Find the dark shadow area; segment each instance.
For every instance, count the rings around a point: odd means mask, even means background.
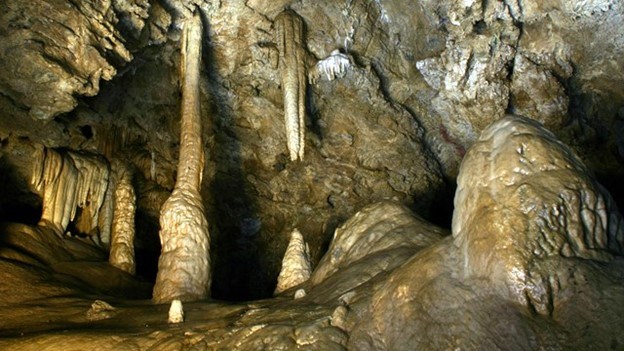
[[[158,269],[158,261],[161,250],[161,245],[158,237],[159,229],[159,219],[152,216],[137,208],[135,215],[135,238],[134,242],[135,248],[136,276],[152,283],[156,282],[155,281]]]
[[[624,213],[624,174],[596,174],[596,179],[602,186],[606,188],[611,195],[617,206],[620,213]]]
[[[321,118],[320,113],[316,107],[314,102],[315,96],[312,85],[308,84],[306,87],[306,99],[305,97],[306,105],[307,122],[306,124],[307,130],[311,131],[318,139],[318,141],[322,143],[323,139],[323,122]]]
[[[12,222],[36,225],[41,217],[42,209],[42,199],[37,195],[29,191],[28,180],[23,178],[15,169],[15,168],[5,156],[0,159],[0,221],[7,222]]]
[[[263,252],[259,249],[258,238],[261,222],[256,213],[254,200],[251,196],[245,177],[240,141],[236,132],[234,111],[231,111],[230,94],[218,72],[215,62],[217,62],[209,35],[210,31],[208,20],[203,14],[204,35],[203,56],[204,73],[207,83],[201,91],[207,95],[210,102],[208,119],[204,125],[204,136],[211,135],[214,139],[214,145],[207,156],[216,166],[213,179],[204,179],[210,182],[209,186],[203,186],[204,201],[208,203],[206,210],[210,225],[212,270],[212,297],[216,299],[229,300],[249,300],[270,297],[275,287],[263,278]]]
[[[418,210],[416,212],[422,216],[426,220],[440,227],[445,228],[450,230],[452,225],[452,219],[454,208],[454,198],[457,186],[457,184],[445,179],[444,186],[437,190],[432,197],[431,205],[427,210],[421,214]]]

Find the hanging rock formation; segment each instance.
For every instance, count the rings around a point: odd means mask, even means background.
[[[113,168],[115,175],[114,211],[111,234],[110,253],[109,260],[110,264],[118,268],[134,275],[136,267],[134,249],[135,225],[136,198],[132,180],[132,174],[126,165],[119,163],[114,163]]]
[[[197,11],[185,25],[182,41],[182,63],[181,71],[182,91],[181,114],[181,141],[177,180],[172,194],[162,207],[160,218],[160,234],[162,250],[158,265],[158,274],[154,288],[153,299],[156,303],[163,303],[178,299],[183,301],[196,300],[207,298],[210,292],[211,270],[209,253],[210,239],[200,191],[204,161],[199,94],[199,84],[202,44],[202,25],[199,11]]]
[[[304,38],[303,19],[293,11],[287,10],[279,14],[275,20],[276,40],[279,52],[279,69],[284,97],[284,114],[287,137],[287,143],[291,161],[302,160],[304,155],[305,141],[305,112],[306,82],[306,57],[304,49]]]
[[[64,234],[70,222],[75,220],[75,228],[81,233],[87,235],[93,235],[98,225],[99,211],[103,204],[108,186],[109,174],[109,168],[107,164],[102,158],[74,152],[67,152],[61,153],[51,149],[44,148],[40,151],[34,167],[31,182],[35,189],[43,196],[43,211],[40,222],[41,226],[52,228],[59,235]],[[80,207],[80,216],[75,218]]]
[[[275,294],[278,294],[284,291],[301,284],[309,279],[312,271],[308,246],[298,229],[294,229],[291,234],[290,241],[283,258],[281,271],[278,277],[278,282],[275,290]]]

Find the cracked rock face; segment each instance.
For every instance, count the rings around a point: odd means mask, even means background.
[[[201,190],[214,245],[217,282],[215,294],[222,296],[258,288],[258,296],[270,296],[292,228],[297,227],[308,234],[312,263],[318,262],[334,228],[368,203],[393,198],[440,222],[450,214],[450,190],[444,179],[454,182],[461,159],[486,126],[510,112],[534,119],[549,127],[619,194],[617,178],[624,175],[619,111],[624,104],[622,93],[624,5],[613,1],[449,1],[408,3],[396,0],[327,2],[258,0],[234,2],[116,0],[83,4],[46,1],[6,4],[1,19],[4,69],[0,74],[0,137],[20,144],[24,137],[48,147],[66,147],[127,159],[137,171],[138,183],[137,232],[141,247],[153,247],[161,204],[176,182],[180,141],[178,75],[181,27],[197,5],[203,11],[206,24],[200,82],[201,117],[206,165]],[[298,125],[289,138],[306,147],[305,161],[292,163],[286,147],[289,137],[283,121],[286,89],[281,77],[279,44],[275,39],[279,15],[286,7],[297,13],[302,24],[296,72],[308,69],[312,78],[296,105]]]
[[[117,72],[115,65],[132,60],[132,55],[123,44],[124,40],[115,28],[117,19],[110,1],[96,2],[33,1],[22,3],[4,3],[0,25],[3,30],[3,36],[0,60],[4,72],[0,78],[3,104],[13,105],[25,114],[36,120],[50,120],[60,114],[73,110],[77,104],[76,95],[92,96],[98,94],[100,80],[111,80]]]
[[[92,1],[28,0],[0,3],[0,219],[10,224],[0,226],[0,282],[0,300],[12,308],[0,332],[65,330],[68,319],[79,324],[93,300],[83,294],[148,297],[151,285],[105,263],[111,240],[114,189],[106,188],[105,169],[116,159],[128,164],[135,194],[134,241],[137,276],[154,281],[160,245],[158,231],[198,224],[201,249],[211,254],[184,261],[174,283],[184,286],[195,277],[205,283],[190,298],[245,300],[272,296],[293,227],[305,234],[312,272],[309,280],[271,300],[236,305],[185,303],[185,335],[175,328],[165,332],[166,308],[119,303],[102,324],[115,327],[120,339],[84,334],[66,336],[82,347],[120,349],[131,343],[141,349],[193,345],[200,348],[419,349],[523,349],[620,349],[624,341],[612,332],[621,329],[622,274],[620,217],[613,202],[623,202],[624,144],[624,2],[613,0],[555,0],[453,1],[355,0],[333,1],[289,0],[208,1],[200,0],[114,0]],[[197,8],[203,18],[202,62],[197,71],[200,135],[194,136],[193,152],[186,152],[180,115],[180,72],[182,28]],[[297,51],[288,80],[279,59],[284,50],[275,39],[284,9],[297,13]],[[94,155],[92,161],[51,162],[48,200],[30,182],[33,169],[41,169],[37,149],[65,155]],[[163,207],[173,213],[159,222],[161,210],[187,167],[178,167],[186,157],[205,161],[192,167],[194,191]],[[453,238],[424,219],[449,225],[455,181],[459,181]],[[14,303],[38,300],[42,319],[24,320],[31,307]],[[291,134],[284,127],[285,111],[297,111],[296,122]],[[38,225],[43,209],[56,223],[53,229]],[[186,251],[199,247],[189,240],[165,249]],[[297,159],[305,146],[305,159],[291,162],[288,139]],[[611,199],[590,175],[592,171],[613,195]],[[145,334],[129,335],[123,330],[141,327]],[[19,340],[29,347],[36,343],[29,337]],[[295,86],[297,99],[284,99]],[[169,291],[163,301],[181,296]],[[543,124],[551,134],[529,120]]]

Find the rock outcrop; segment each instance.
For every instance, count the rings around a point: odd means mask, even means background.
[[[515,117],[506,117],[488,127],[466,155],[458,181],[453,222],[453,234],[463,258],[464,277],[486,277],[506,288],[512,299],[542,314],[551,315],[572,282],[558,261],[569,262],[575,259],[609,262],[614,256],[624,253],[624,222],[610,195],[595,181],[580,160],[550,132],[531,120]]]
[[[624,296],[622,274],[622,217],[609,196],[570,150],[539,124],[526,118],[508,116],[486,128],[477,142],[468,152],[459,173],[453,222],[453,237],[444,239],[414,255],[374,287],[372,299],[363,307],[357,305],[352,308],[362,312],[351,333],[349,346],[355,349],[410,350],[453,349],[523,350],[547,347],[560,350],[592,347],[607,348],[622,344],[622,337],[612,326],[622,324],[620,299]]]

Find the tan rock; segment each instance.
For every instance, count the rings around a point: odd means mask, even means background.
[[[199,94],[199,83],[202,42],[202,25],[200,12],[196,11],[192,18],[186,23],[182,42],[182,65],[181,142],[177,181],[171,196],[162,206],[160,220],[160,235],[162,250],[159,260],[157,277],[154,289],[153,300],[158,303],[168,302],[177,299],[185,301],[204,299],[210,295],[211,271],[209,252],[210,240],[200,189],[204,164],[204,155],[202,139]]]
[[[596,182],[576,155],[539,124],[526,118],[507,116],[488,127],[468,153],[462,164],[455,200],[455,210],[453,218],[453,236],[463,255],[463,267],[466,277],[485,277],[504,284],[513,299],[542,313],[550,314],[557,302],[560,274],[549,269],[547,264],[550,260],[579,258],[607,262],[624,251],[624,229],[622,218],[609,194]]]
[[[284,291],[301,284],[308,280],[312,271],[308,246],[298,229],[294,229],[291,235],[290,241],[283,258],[282,263],[282,267],[278,279],[277,286],[275,290],[275,294],[278,294]],[[305,297],[305,291],[303,291],[304,295]]]

